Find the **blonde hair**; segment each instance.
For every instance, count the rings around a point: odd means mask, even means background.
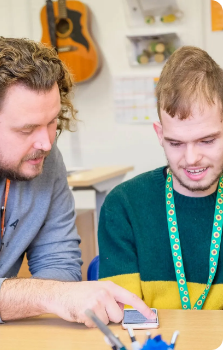
[[[47,47],[42,44],[26,39],[20,39],[0,37],[0,109],[1,107],[9,87],[16,84],[21,84],[35,91],[47,91],[51,89],[56,82],[58,84],[60,95],[62,108],[59,116],[57,129],[60,133],[65,129],[71,131],[76,120],[75,116],[77,111],[74,108],[70,100],[69,95],[73,86],[73,79],[67,68],[59,58],[55,50],[55,49]]]
[[[156,88],[157,102],[157,107],[160,120],[161,120],[160,109],[162,109],[172,117],[177,116],[182,120],[192,115],[192,107],[195,102],[199,102],[201,107],[205,101],[210,105],[215,103],[215,99],[221,102],[221,106],[223,106],[223,71],[217,63],[203,50],[199,48],[191,46],[184,46],[177,50],[171,55],[163,69]]]

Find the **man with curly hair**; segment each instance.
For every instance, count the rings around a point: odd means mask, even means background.
[[[119,323],[123,314],[122,303],[132,304],[149,318],[151,310],[135,295],[110,282],[81,282],[81,253],[79,247],[80,240],[75,227],[75,215],[73,197],[68,187],[65,169],[62,158],[56,144],[56,135],[65,129],[70,130],[75,122],[75,112],[69,97],[73,82],[68,70],[57,56],[55,50],[30,40],[5,38],[0,37],[0,186],[1,216],[0,267],[0,322],[47,313],[54,313],[69,321],[83,322],[88,326],[93,326],[84,313],[85,309],[90,308],[106,323],[110,320]],[[19,270],[26,251],[30,269],[33,279],[19,279],[15,277]]]

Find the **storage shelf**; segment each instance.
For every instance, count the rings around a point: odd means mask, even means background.
[[[181,46],[181,42],[179,36],[175,33],[171,32],[171,33],[152,35],[151,34],[147,35],[127,36],[126,46],[130,65],[135,67],[138,66],[157,66],[164,65],[166,61],[173,51]],[[162,43],[163,49],[161,46],[161,51],[153,49],[151,49],[155,51],[150,51],[150,45],[157,44]],[[141,55],[145,61],[144,63],[140,63],[139,60]],[[159,59],[161,55],[161,60]]]
[[[157,25],[156,24],[152,25],[148,25],[141,27],[133,27],[126,32],[126,36],[128,37],[147,36],[153,36],[164,34],[176,33],[179,35],[181,35],[182,34],[184,30],[184,26],[181,24],[175,25],[177,24],[160,25],[162,24]]]

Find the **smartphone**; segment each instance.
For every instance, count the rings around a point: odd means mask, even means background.
[[[129,325],[134,329],[140,329],[157,328],[159,327],[159,323],[157,309],[153,308],[150,309],[156,314],[156,319],[151,319],[151,320],[144,317],[141,313],[136,310],[131,308],[132,309],[124,309],[124,317],[122,323],[122,327],[126,330]]]

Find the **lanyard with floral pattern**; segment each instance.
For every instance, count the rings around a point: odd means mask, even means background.
[[[179,235],[176,214],[173,192],[173,187],[172,174],[170,171],[167,175],[166,184],[166,205],[167,217],[170,241],[174,265],[178,286],[182,307],[184,309],[191,309],[191,305],[185,275],[182,257]],[[197,310],[201,310],[205,301],[216,273],[220,249],[221,237],[222,233],[223,217],[223,175],[219,182],[216,201],[215,210],[213,227],[210,250],[209,269],[209,275],[207,284],[203,292],[196,302],[193,308]]]

